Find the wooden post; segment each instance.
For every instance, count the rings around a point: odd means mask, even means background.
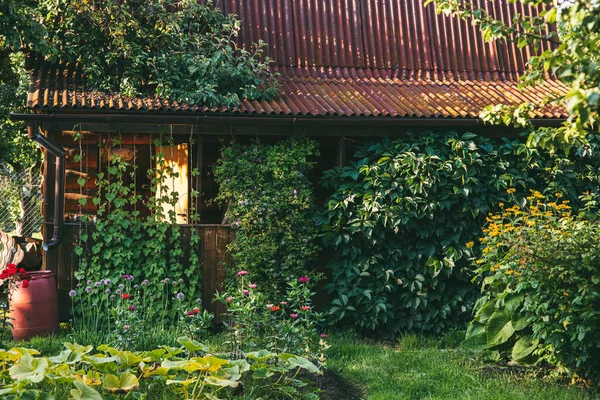
[[[338,137],[337,150],[337,166],[339,167],[343,167],[343,166],[346,162],[346,142],[344,137],[340,137],[339,139]]]

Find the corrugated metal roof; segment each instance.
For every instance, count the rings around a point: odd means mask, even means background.
[[[210,109],[156,99],[132,99],[110,94],[85,92],[74,66],[58,66],[39,61],[34,67],[28,106],[33,109],[75,109],[159,112],[225,112],[239,114],[310,116],[361,116],[474,118],[486,104],[516,104],[524,100],[539,101],[551,93],[565,93],[567,86],[549,78],[545,83],[534,88],[518,89],[516,79],[525,69],[525,62],[531,54],[529,48],[519,49],[513,44],[504,42],[484,43],[477,28],[455,18],[437,15],[432,6],[424,8],[421,0],[222,0],[217,3],[224,11],[237,14],[242,22],[238,45],[248,49],[260,39],[268,42],[264,52],[274,60],[273,72],[280,72],[282,95],[278,100],[269,102],[243,101],[238,109]],[[513,14],[536,14],[536,9],[504,0],[474,0],[496,17],[508,22]],[[549,106],[535,116],[545,118],[565,117],[565,110],[559,107]],[[540,51],[548,49],[549,44],[545,44]]]

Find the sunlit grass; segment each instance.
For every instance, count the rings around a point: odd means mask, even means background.
[[[385,345],[358,339],[345,335],[333,335],[330,340],[332,345],[329,351],[329,364],[330,368],[350,380],[359,384],[363,389],[365,398],[371,400],[409,399],[464,399],[499,400],[512,399],[535,400],[589,399],[594,396],[579,388],[566,386],[550,379],[535,378],[530,374],[512,374],[486,371],[483,364],[476,360],[471,352],[458,348],[442,348],[454,342],[454,340],[439,340],[410,335],[403,336],[398,342]]]

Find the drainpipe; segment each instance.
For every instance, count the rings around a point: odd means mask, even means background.
[[[45,136],[39,133],[38,123],[30,121],[28,125],[28,137],[42,146],[48,152],[55,156],[55,178],[54,201],[54,226],[53,235],[50,241],[43,243],[42,247],[45,252],[55,247],[60,243],[62,236],[62,231],[64,219],[64,191],[65,169],[65,159],[66,151],[62,148],[53,143]]]

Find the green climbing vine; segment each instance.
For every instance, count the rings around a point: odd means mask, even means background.
[[[147,172],[150,183],[150,196],[144,196],[136,190],[135,176],[139,166],[133,161],[124,159],[119,152],[112,152],[106,147],[108,163],[103,172],[99,172],[96,177],[97,195],[91,200],[97,208],[95,216],[82,217],[82,225],[88,228],[81,230],[80,241],[74,252],[79,256],[79,267],[75,274],[80,290],[92,293],[92,287],[106,286],[104,291],[93,290],[100,297],[111,291],[111,284],[120,280],[124,276],[132,276],[135,284],[144,283],[145,291],[156,301],[147,303],[151,308],[153,304],[161,304],[163,297],[181,293],[188,302],[201,297],[201,264],[199,254],[200,237],[194,227],[182,228],[176,222],[175,206],[181,197],[166,184],[169,179],[178,178],[178,173],[165,161],[165,154],[158,150],[154,155],[156,162]],[[159,149],[164,145],[163,140],[155,139],[153,149]],[[198,221],[198,216],[192,208],[190,222]],[[189,234],[189,246],[183,246],[182,242]],[[164,290],[165,281],[172,285],[172,290]],[[115,139],[112,143],[113,148],[119,146],[119,141]],[[85,185],[85,179],[80,179],[79,186]],[[86,204],[87,199],[79,199],[82,205]],[[146,209],[143,213],[141,203]]]

